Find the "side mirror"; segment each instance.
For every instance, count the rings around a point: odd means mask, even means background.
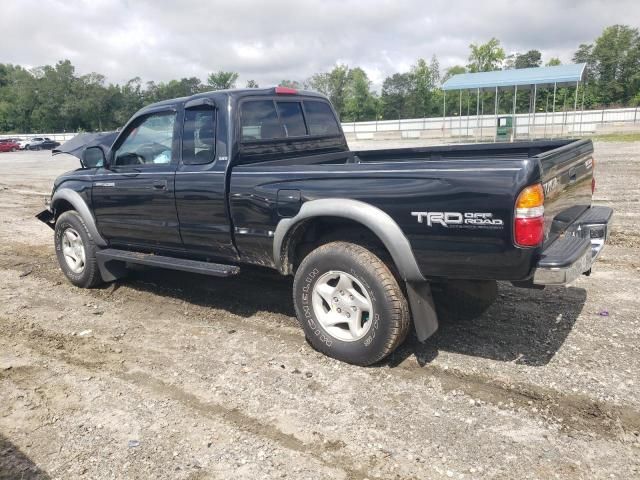
[[[83,159],[82,163],[85,168],[89,168],[106,167],[107,165],[105,154],[101,147],[96,146],[87,148],[83,153]]]

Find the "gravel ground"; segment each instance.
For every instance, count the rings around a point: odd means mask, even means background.
[[[640,143],[600,143],[596,145],[597,202],[615,208],[616,218],[611,240],[590,277],[583,277],[570,286],[531,291],[500,284],[500,300],[482,317],[466,324],[445,324],[425,345],[409,340],[388,361],[370,368],[351,367],[318,354],[307,345],[293,315],[290,280],[263,270],[245,269],[237,278],[217,279],[157,270],[136,270],[128,280],[90,291],[71,287],[56,265],[51,230],[34,220],[56,175],[77,165],[75,159],[51,158],[48,152],[0,154],[0,423],[0,478],[165,478],[169,479],[288,478],[296,479],[553,478],[640,478],[640,357],[639,352],[640,292]],[[379,148],[383,142],[352,142],[353,149]]]

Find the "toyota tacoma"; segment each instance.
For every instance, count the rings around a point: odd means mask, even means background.
[[[132,263],[222,277],[238,274],[243,264],[260,265],[293,276],[293,304],[307,340],[315,349],[343,361],[360,365],[376,363],[392,352],[413,328],[418,339],[424,341],[437,331],[439,318],[479,316],[497,297],[496,281],[507,281],[526,289],[566,284],[591,270],[607,239],[612,209],[592,204],[595,168],[591,140],[560,140],[350,151],[335,112],[327,98],[316,93],[277,87],[210,92],[156,103],[137,112],[119,132],[79,135],[53,151],[78,156],[82,167],[56,178],[47,209],[37,216],[55,230],[55,250],[62,271],[73,285],[88,288],[123,277]]]

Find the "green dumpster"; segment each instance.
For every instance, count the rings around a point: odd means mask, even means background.
[[[496,137],[498,141],[510,141],[512,137],[513,131],[513,116],[503,116],[498,118],[497,133]]]

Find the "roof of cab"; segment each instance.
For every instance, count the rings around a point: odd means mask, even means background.
[[[175,106],[183,104],[191,100],[202,98],[213,98],[223,96],[228,96],[238,98],[249,96],[272,96],[278,94],[275,87],[268,87],[266,88],[246,88],[209,91],[195,94],[187,97],[181,97],[165,100],[148,105],[139,110],[136,114],[142,113],[148,110],[156,109],[157,107],[168,106]],[[316,97],[326,99],[328,98],[324,95],[314,91],[298,90],[296,94],[291,93],[279,94],[285,98],[290,95]]]

